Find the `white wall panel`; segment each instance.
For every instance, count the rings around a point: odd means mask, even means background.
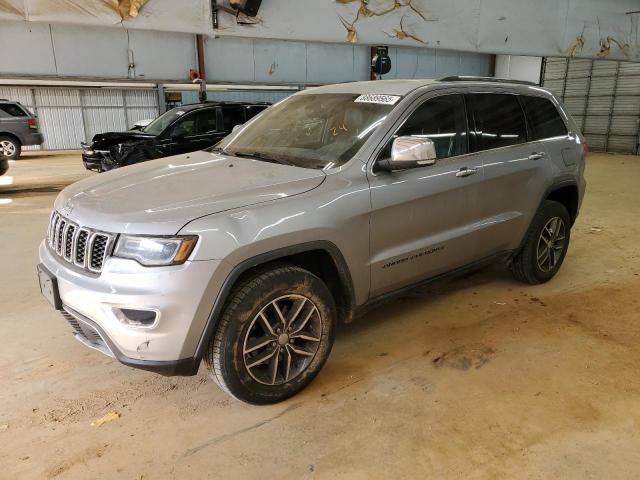
[[[130,42],[129,47],[133,52],[135,67],[135,78],[140,80],[149,79],[181,80],[187,78],[190,69],[197,69],[195,43],[194,36],[188,34],[133,30],[129,32]]]
[[[10,87],[0,86],[0,97],[20,102],[38,117],[40,129],[45,138],[42,149],[78,149],[81,142],[90,140],[97,133],[127,130],[138,120],[154,118],[158,116],[158,99],[156,90],[131,89],[89,89],[53,87],[49,88],[35,87]],[[39,149],[41,147],[25,147],[25,150]]]
[[[91,139],[95,134],[113,131],[120,131],[127,130],[127,124],[124,103],[124,91],[115,89],[88,89],[80,91],[84,124],[84,141]]]
[[[184,80],[188,78],[189,70],[196,67],[194,36],[190,34],[144,31],[128,31],[121,27],[117,29],[71,25],[12,22],[1,22],[0,30],[0,75],[49,76],[124,79],[129,78],[129,48],[133,53],[136,80]]]
[[[527,81],[535,83],[539,83],[542,63],[542,57],[534,57],[510,55],[496,55],[495,77]],[[561,74],[564,76],[564,69]]]
[[[22,22],[6,22],[0,22],[0,74],[47,75],[56,75],[56,67],[50,33],[50,28],[48,24],[29,24]]]
[[[67,76],[86,76],[108,78],[127,78],[128,63],[127,48],[127,35],[124,29],[117,30],[113,29],[75,26],[71,28],[57,24],[52,26],[52,35],[58,75]]]
[[[40,129],[45,138],[42,149],[78,149],[80,142],[84,140],[83,119],[79,89],[55,88],[34,88],[35,103],[39,119]]]
[[[267,40],[254,42],[253,49],[254,53],[255,77],[255,81],[261,83],[303,83],[307,81],[307,60],[306,44],[303,42],[295,42]]]
[[[208,40],[206,44],[207,78],[212,82],[225,82],[321,84],[370,79],[370,47],[355,45],[336,45],[321,43],[254,40],[227,37]],[[490,55],[424,48],[391,47],[388,52],[392,62],[392,70],[382,79],[407,78],[439,78],[451,75],[489,75]]]
[[[156,118],[159,114],[158,95],[156,90],[139,90],[124,90],[126,106],[126,115],[128,123],[127,128],[131,128],[138,121]]]
[[[640,64],[607,60],[563,59],[546,59],[543,86],[565,92],[564,104],[577,121],[592,150],[598,150],[627,153],[639,153],[640,141]],[[569,75],[560,77],[563,68]]]

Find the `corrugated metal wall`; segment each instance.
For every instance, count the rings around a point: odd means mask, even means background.
[[[157,91],[152,89],[81,88],[43,87],[0,87],[0,97],[20,102],[38,117],[41,132],[45,135],[45,142],[41,147],[46,150],[75,149],[79,148],[81,142],[90,140],[96,133],[127,130],[138,120],[154,118],[158,115],[158,104]],[[37,149],[40,147],[25,147],[25,150]]]
[[[543,86],[551,89],[559,96],[582,130],[592,150],[638,154],[640,139],[640,67],[638,63],[604,60],[546,58],[544,64]]]

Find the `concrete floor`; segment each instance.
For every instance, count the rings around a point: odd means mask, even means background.
[[[127,368],[75,341],[66,322],[41,299],[35,276],[36,248],[44,233],[55,192],[27,186],[45,174],[54,186],[86,175],[75,155],[23,159],[11,165],[12,184],[0,186],[0,263],[2,270],[0,294],[0,478],[120,479],[192,478],[449,478],[482,479],[508,478],[619,479],[640,477],[640,375],[640,161],[637,157],[590,154],[587,168],[588,190],[563,269],[551,283],[534,287],[518,284],[502,269],[488,269],[437,288],[420,291],[382,307],[353,324],[341,328],[331,358],[315,382],[304,393],[276,406],[252,407],[230,399],[202,372],[194,378],[166,378]],[[112,411],[121,416],[97,428],[90,423]]]

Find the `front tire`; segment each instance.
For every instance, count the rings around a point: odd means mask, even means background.
[[[513,260],[511,267],[514,277],[521,282],[532,284],[538,284],[546,282],[555,276],[562,264],[569,246],[571,221],[565,206],[558,202],[545,200],[541,207],[535,215],[522,248]]]
[[[269,270],[256,273],[242,281],[231,294],[222,313],[214,337],[209,346],[205,360],[211,376],[222,389],[237,399],[253,404],[270,404],[279,402],[294,395],[306,387],[320,371],[328,357],[335,337],[336,309],[333,299],[326,285],[314,274],[297,266],[279,265]]]
[[[0,154],[4,154],[7,158],[12,159],[18,159],[21,153],[21,149],[22,145],[18,140],[13,137],[4,135],[6,136],[0,136]]]

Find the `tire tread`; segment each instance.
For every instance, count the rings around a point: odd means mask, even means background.
[[[306,270],[292,265],[284,264],[277,264],[277,265],[256,273],[243,281],[233,289],[223,310],[223,313],[216,327],[214,337],[209,347],[205,356],[205,362],[211,377],[222,390],[235,399],[242,401],[247,402],[247,399],[238,397],[232,390],[225,380],[223,371],[222,360],[223,356],[222,352],[222,348],[224,341],[224,335],[228,326],[234,319],[234,314],[238,308],[252,291],[259,289],[262,285],[275,277],[292,273],[301,273],[307,275],[314,275]]]
[[[565,219],[569,218],[568,213],[565,206],[558,202],[550,200],[545,200],[534,217],[522,245],[521,249],[511,262],[511,271],[515,279],[523,283],[527,283],[533,285],[543,283],[549,279],[541,279],[536,276],[534,268],[534,256],[536,252],[535,246],[537,245],[539,231],[548,217],[547,211],[561,209],[564,213]],[[565,252],[569,245],[569,231],[570,225],[568,221],[564,221],[567,234],[567,244]]]

